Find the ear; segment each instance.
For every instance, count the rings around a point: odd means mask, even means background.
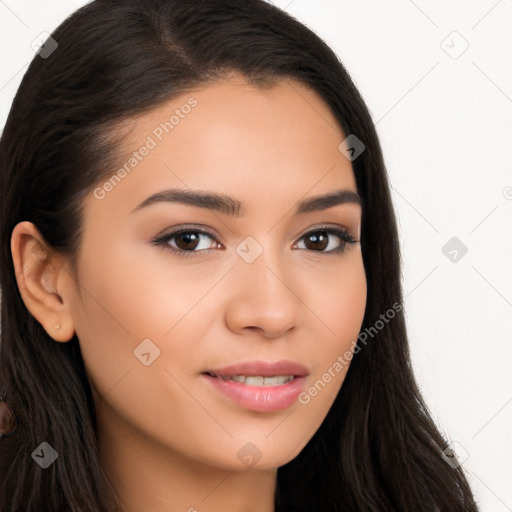
[[[22,298],[28,310],[52,338],[60,342],[70,341],[74,334],[74,325],[71,313],[71,299],[73,291],[73,281],[71,272],[66,268],[66,258],[49,247],[32,222],[24,221],[17,224],[11,233],[11,250],[17,283]]]

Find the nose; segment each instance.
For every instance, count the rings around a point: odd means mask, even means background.
[[[299,327],[303,321],[304,304],[300,297],[301,292],[299,280],[292,278],[293,274],[290,270],[286,272],[281,264],[277,264],[277,258],[272,257],[268,251],[264,251],[253,263],[248,263],[241,259],[237,261],[236,266],[230,277],[232,289],[225,313],[225,319],[228,326],[232,331],[242,334],[250,330],[259,331],[261,335],[269,339],[278,338]]]

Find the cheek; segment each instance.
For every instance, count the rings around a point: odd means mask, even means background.
[[[141,365],[134,352],[144,340],[152,340],[156,346],[153,350],[164,352],[166,348],[163,343],[168,332],[170,338],[188,314],[193,316],[193,308],[212,285],[212,276],[199,275],[197,279],[190,280],[191,273],[180,272],[177,265],[155,265],[153,261],[143,258],[135,245],[123,249],[120,245],[112,244],[105,250],[89,244],[89,252],[83,255],[79,274],[80,294],[73,305],[73,316],[84,362],[92,381],[102,394],[110,389],[131,369],[138,369]],[[189,351],[194,340],[186,337]]]
[[[286,418],[280,428],[286,429],[287,439],[296,443],[297,451],[294,456],[301,450],[319,428],[329,412],[341,388],[352,359],[356,341],[362,325],[366,305],[367,291],[366,277],[362,260],[356,252],[353,259],[345,261],[346,265],[340,265],[335,273],[331,273],[328,280],[323,276],[317,275],[316,284],[307,288],[308,305],[315,314],[311,313],[311,321],[307,327],[309,334],[307,341],[302,347],[302,355],[312,363],[312,372],[306,380],[304,391],[299,395],[297,407],[293,414]]]
[[[110,330],[110,335],[134,339],[152,336],[162,337],[187,315],[193,312],[194,307],[203,299],[217,279],[208,265],[185,265],[156,247],[149,250],[141,244],[133,244],[122,248],[118,246],[111,246],[107,252],[95,257],[103,264],[96,266],[88,264],[81,277],[86,284],[88,303],[83,306],[92,315],[100,321],[103,329],[107,323],[113,326],[114,331]]]
[[[311,360],[315,362],[314,369],[314,375],[310,375],[305,395],[299,401],[305,405],[311,403],[312,410],[325,411],[330,407],[342,385],[353,356],[353,352],[362,324],[366,307],[367,291],[367,283],[362,258],[354,258],[342,272],[331,275],[330,281],[324,285],[316,296],[316,304],[320,305],[315,311],[321,320],[319,327],[323,335],[318,332],[314,349],[310,354]]]
[[[322,285],[317,287],[315,302],[318,306],[318,316],[323,322],[326,334],[324,338],[325,348],[332,350],[340,350],[350,346],[352,341],[356,339],[361,327],[366,307],[367,291],[367,282],[363,263],[360,253],[355,253],[341,270],[331,273]]]

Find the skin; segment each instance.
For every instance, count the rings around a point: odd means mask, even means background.
[[[85,220],[75,282],[66,256],[49,249],[33,224],[24,221],[13,229],[11,247],[19,288],[27,308],[56,342],[67,342],[77,333],[97,411],[101,462],[127,512],[218,511],[269,512],[273,506],[277,468],[293,459],[317,431],[341,387],[347,365],[307,404],[295,402],[288,409],[272,412],[251,412],[226,398],[201,377],[202,371],[242,361],[290,359],[304,364],[309,371],[305,390],[314,384],[352,344],[360,331],[366,303],[366,280],[360,244],[347,245],[342,253],[329,253],[303,235],[324,224],[346,228],[359,241],[361,225],[361,206],[354,203],[340,204],[318,212],[294,215],[298,201],[342,189],[357,190],[351,163],[337,148],[346,137],[323,99],[297,81],[284,80],[264,89],[247,84],[235,73],[220,81],[180,96],[133,120],[131,131],[119,147],[120,165],[147,140],[149,134],[193,96],[198,103],[103,200],[90,193],[84,200]],[[233,217],[220,212],[177,203],[157,203],[130,213],[149,196],[166,188],[199,189],[225,194],[244,202],[245,216]],[[212,252],[183,257],[150,243],[157,236],[186,225],[205,226],[220,242],[205,236],[195,250],[211,247]],[[148,367],[134,356],[134,350],[148,337],[161,353]],[[250,264],[235,251],[248,235],[254,238],[264,251]],[[249,467],[237,454],[250,441],[262,457]],[[344,244],[336,235],[329,235],[329,249]],[[167,246],[187,248],[176,236]]]

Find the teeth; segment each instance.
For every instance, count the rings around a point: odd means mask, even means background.
[[[256,386],[263,386],[282,385],[294,379],[294,375],[265,377],[261,376],[249,376],[237,375],[230,377],[218,377],[225,381],[230,379],[238,382]]]

